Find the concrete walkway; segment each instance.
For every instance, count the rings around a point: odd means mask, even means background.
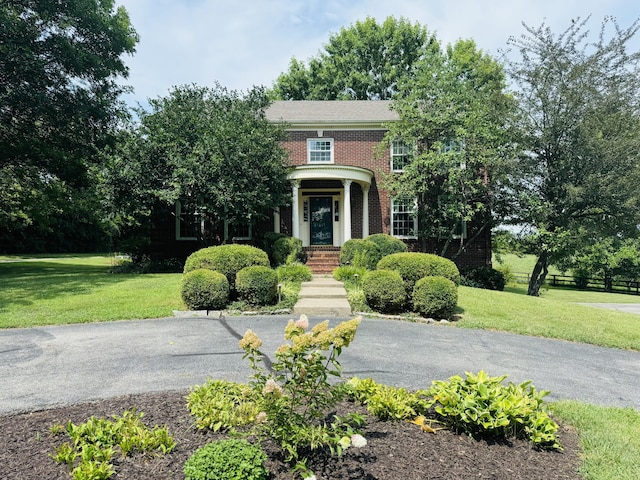
[[[327,275],[314,275],[311,281],[302,283],[302,287],[299,295],[299,299],[293,310],[293,314],[304,314],[308,316],[329,316],[342,317],[351,315],[351,308],[348,302],[346,292],[343,283],[338,281]]]

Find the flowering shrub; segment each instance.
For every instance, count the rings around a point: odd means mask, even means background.
[[[360,435],[358,429],[364,422],[363,416],[356,414],[340,417],[327,414],[345,394],[344,387],[329,383],[329,377],[341,377],[341,367],[338,358],[344,348],[352,342],[361,319],[357,318],[339,324],[330,329],[328,319],[310,328],[307,316],[303,315],[296,321],[290,320],[285,328],[285,343],[275,351],[275,360],[268,370],[264,367],[261,339],[249,329],[238,343],[254,372],[251,382],[245,386],[224,381],[210,381],[206,386],[194,388],[189,397],[189,408],[198,420],[198,425],[205,428],[233,431],[235,427],[249,425],[248,435],[254,435],[259,439],[271,438],[279,443],[287,460],[295,464],[294,470],[300,472],[304,478],[314,478],[306,465],[306,460],[300,453],[302,448],[314,449],[326,447],[335,455],[340,455],[348,448],[363,448],[366,444],[366,439]]]

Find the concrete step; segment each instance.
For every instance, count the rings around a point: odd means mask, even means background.
[[[293,309],[293,314],[304,314],[310,316],[342,316],[346,317],[351,315],[351,308],[346,298],[347,297],[339,299],[335,298],[300,298]]]

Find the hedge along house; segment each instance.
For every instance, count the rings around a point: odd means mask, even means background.
[[[386,124],[399,120],[398,114],[390,109],[391,101],[276,101],[267,109],[267,118],[274,122],[287,122],[288,138],[284,146],[290,151],[292,196],[291,206],[283,209],[274,216],[274,231],[300,238],[312,262],[318,251],[337,251],[348,239],[365,237],[375,233],[386,233],[405,240],[413,251],[419,249],[416,233],[418,227],[414,201],[393,199],[379,184],[383,175],[401,171],[410,159],[408,148],[397,141],[381,153],[380,146],[387,131]],[[475,237],[456,260],[459,266],[491,266],[491,233],[488,229]],[[430,253],[440,253],[443,244],[435,239],[427,239],[422,243]],[[467,235],[473,231],[473,225],[463,225],[459,235]]]

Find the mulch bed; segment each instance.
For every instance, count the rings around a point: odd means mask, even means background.
[[[331,457],[325,453],[315,452],[310,456],[308,465],[319,479],[415,480],[430,479],[477,479],[577,480],[580,450],[575,430],[561,426],[560,440],[564,448],[563,452],[538,451],[525,441],[515,440],[504,443],[477,440],[445,430],[433,434],[422,432],[420,428],[406,422],[382,422],[369,416],[364,433],[369,445],[359,450],[350,448],[341,458]],[[145,480],[183,479],[182,466],[196,449],[224,436],[208,432],[204,433],[196,430],[186,408],[185,391],[126,396],[37,412],[0,417],[0,478],[6,480],[71,479],[66,466],[56,464],[49,456],[68,436],[51,437],[50,429],[53,424],[67,422],[82,423],[92,416],[109,417],[133,408],[145,414],[143,420],[147,426],[166,425],[178,444],[177,448],[167,456],[150,458],[138,455],[133,457],[117,458],[114,464],[117,473],[112,479]],[[291,480],[301,478],[291,474],[275,446],[267,444],[264,449],[269,457],[267,464],[272,480]],[[342,404],[339,409],[354,408],[354,404]]]

